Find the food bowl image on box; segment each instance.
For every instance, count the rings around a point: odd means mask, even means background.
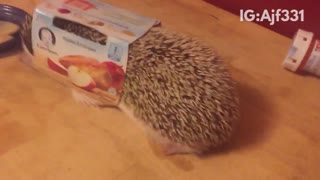
[[[32,46],[28,46],[30,36],[24,36],[25,50],[31,57],[27,63],[35,69],[63,83],[70,89],[75,100],[81,103],[102,108],[109,106],[117,107],[129,117],[139,123],[149,138],[161,147],[164,153],[168,155],[179,153],[204,153],[228,143],[233,134],[240,116],[239,109],[239,99],[236,85],[225,63],[215,51],[199,41],[185,35],[171,31],[161,26],[159,21],[94,0],[68,1],[48,1],[38,5],[34,12],[32,20],[27,19],[24,34],[29,34],[31,28]]]

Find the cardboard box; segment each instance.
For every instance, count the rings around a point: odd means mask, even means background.
[[[136,14],[98,1],[90,0],[47,0],[37,6],[33,16],[32,29],[32,42],[34,54],[33,66],[59,81],[95,99],[108,105],[118,105],[123,86],[125,76],[128,57],[129,45],[146,33],[151,27],[159,23],[159,21]]]

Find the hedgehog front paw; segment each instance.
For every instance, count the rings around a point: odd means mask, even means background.
[[[197,151],[187,146],[180,145],[176,143],[172,142],[168,142],[164,144],[160,144],[160,148],[162,153],[167,156],[169,156],[181,154],[190,154],[197,153]]]
[[[160,152],[162,154],[166,156],[169,156],[179,154],[188,154],[197,153],[197,151],[187,146],[181,145],[175,142],[173,142],[166,138],[162,136],[158,133],[153,130],[149,129],[147,129],[147,136],[149,140]]]

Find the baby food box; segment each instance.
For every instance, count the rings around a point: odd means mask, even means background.
[[[79,92],[91,97],[107,105],[118,105],[125,77],[128,58],[129,45],[142,36],[153,26],[159,24],[159,21],[122,9],[94,0],[46,0],[39,4],[36,8],[33,15],[32,26],[32,43],[34,54],[33,66],[59,81],[74,88]]]

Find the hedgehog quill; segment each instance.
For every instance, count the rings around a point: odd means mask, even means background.
[[[208,47],[203,46],[197,41],[181,34],[171,32],[161,27],[153,27],[147,34],[130,45],[129,55],[126,76],[124,82],[119,108],[138,123],[145,129],[147,136],[160,146],[163,152],[167,155],[191,153],[203,154],[228,142],[232,136],[234,131],[235,125],[239,118],[239,100],[234,81],[222,59],[218,57],[214,51]],[[79,94],[72,89],[75,99],[79,102],[91,105],[98,105],[94,100]],[[96,42],[101,42],[102,37],[96,37]],[[75,29],[69,23],[67,28]],[[89,37],[94,40],[94,35]]]

